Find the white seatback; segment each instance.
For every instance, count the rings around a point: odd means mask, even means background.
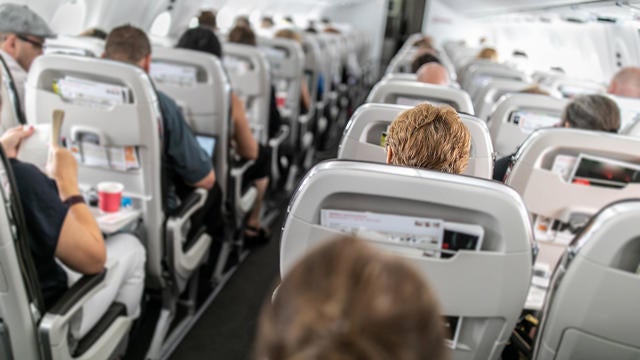
[[[46,39],[44,53],[47,54],[58,54],[75,55],[99,58],[103,55],[104,51],[105,41],[94,37],[82,36],[62,35],[55,38]]]
[[[321,101],[323,105],[329,103],[329,96],[331,85],[331,77],[332,65],[327,42],[325,38],[319,34],[306,33],[304,38],[311,38],[317,45],[320,56],[316,60],[319,71],[317,91],[322,88],[323,92],[317,98]],[[322,86],[320,88],[320,82],[322,82]]]
[[[45,55],[37,58],[31,66],[26,87],[26,111],[27,122],[33,124],[50,124],[53,110],[60,109],[66,111],[61,135],[67,139],[73,139],[72,134],[76,131],[86,131],[99,136],[101,145],[118,147],[133,146],[138,147],[139,169],[123,170],[79,164],[79,180],[81,184],[93,186],[102,181],[116,181],[124,184],[124,195],[132,198],[135,207],[142,210],[144,223],[147,230],[148,239],[142,239],[147,249],[147,260],[148,278],[152,281],[162,282],[163,234],[163,195],[161,187],[161,165],[162,143],[160,138],[162,123],[157,97],[150,79],[140,68],[123,63],[106,60],[64,55]],[[55,92],[53,84],[66,76],[68,76],[121,86],[128,89],[131,97],[122,104],[97,106],[67,101]]]
[[[215,172],[223,179],[229,171],[229,139],[231,119],[230,110],[230,96],[231,86],[221,62],[214,56],[210,54],[193,50],[157,47],[153,49],[151,69],[151,75],[158,90],[162,91],[182,105],[184,117],[194,132],[217,136],[215,163]],[[187,76],[184,80],[162,76],[153,67],[158,65],[163,66],[173,66],[189,70],[190,75],[195,73],[195,79],[191,76]],[[225,197],[228,191],[226,181],[219,181]]]
[[[552,169],[557,156],[562,155],[577,156],[583,154],[614,160],[629,162],[637,164],[640,157],[640,139],[602,132],[571,129],[542,129],[534,132],[527,138],[515,155],[516,160],[506,179],[506,184],[512,187],[522,196],[528,210],[534,219],[540,216],[568,223],[573,215],[582,214],[590,216],[606,205],[619,200],[640,197],[640,183],[630,183],[621,189],[570,183]],[[537,261],[553,268],[566,246],[553,239],[541,243],[540,252]]]
[[[615,101],[619,108],[621,117],[619,133],[632,136],[640,136],[640,99],[608,95],[610,97]]]
[[[381,80],[381,81],[400,80],[413,81],[417,81],[417,75],[414,73],[387,73]]]
[[[400,113],[412,107],[387,104],[367,104],[358,108],[347,125],[341,140],[338,152],[338,159],[378,162],[378,163],[386,163],[386,153],[384,148],[381,144],[381,135],[396,117]],[[472,116],[460,114],[460,118],[471,134],[471,152],[469,162],[464,174],[489,179],[493,176],[493,150],[489,136],[488,130],[485,123]]]
[[[472,62],[465,66],[461,74],[461,86],[472,95],[481,87],[487,79],[499,78],[500,79],[513,80],[525,82],[529,81],[528,76],[523,72],[519,70],[511,68],[507,65],[484,60],[473,60]]]
[[[620,202],[607,207],[592,219],[587,229],[574,239],[569,249],[564,255],[560,266],[556,268],[550,288],[552,292],[547,295],[541,326],[537,336],[534,359],[629,359],[640,358],[640,285],[638,270],[640,265],[640,236],[638,225],[640,214],[640,201],[635,200]]]
[[[519,92],[531,86],[529,83],[516,80],[497,79],[492,78],[483,83],[482,87],[478,88],[476,93],[472,95],[472,99],[477,116],[481,119],[486,121],[494,109],[495,105],[502,96],[506,94]]]
[[[258,46],[266,54],[271,66],[271,74],[276,90],[276,97],[280,98],[284,97],[285,101],[284,106],[279,108],[283,117],[288,119],[292,136],[289,137],[290,145],[295,146],[298,142],[298,119],[300,114],[301,82],[305,61],[304,53],[301,45],[293,40],[278,38],[271,39],[265,38],[258,38]]]
[[[532,249],[532,234],[525,207],[518,195],[512,190],[498,183],[474,178],[403,167],[345,161],[328,161],[318,165],[309,172],[292,198],[282,235],[280,254],[280,270],[283,277],[301,257],[315,246],[342,233],[338,230],[321,225],[321,209],[331,209],[434,218],[479,225],[485,230],[481,251],[459,251],[450,259],[426,257],[401,245],[381,245],[383,249],[399,254],[413,263],[428,280],[440,301],[444,315],[464,317],[454,354],[456,359],[498,359],[523,306],[531,277]]]
[[[366,102],[376,103],[401,104],[403,100],[416,103],[423,102],[431,102],[449,104],[459,112],[467,113],[473,115],[474,109],[468,94],[462,90],[449,87],[423,83],[407,80],[384,80],[376,84],[369,94]]]
[[[268,140],[269,118],[271,95],[271,72],[269,63],[266,57],[260,50],[253,46],[230,43],[225,43],[223,48],[224,54],[223,62],[233,88],[238,95],[246,99],[246,104],[247,114],[252,127],[258,134],[257,138],[262,145],[266,144]]]
[[[409,48],[404,50],[400,50],[391,60],[389,64],[386,69],[385,74],[404,73],[411,73],[411,65],[414,58],[418,53],[418,48]]]
[[[540,83],[549,88],[553,92],[561,95],[566,98],[572,98],[579,95],[590,94],[602,94],[606,93],[606,88],[603,84],[587,80],[582,80],[565,77],[551,78]]]
[[[568,101],[554,98],[548,96],[533,94],[510,94],[502,97],[496,105],[489,119],[489,129],[491,137],[497,156],[504,156],[512,154],[535,128],[523,122],[516,124],[512,122],[512,114],[516,111],[526,111],[534,113],[541,113],[546,115],[555,116],[560,120],[562,112]]]

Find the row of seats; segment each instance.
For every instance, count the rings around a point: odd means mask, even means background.
[[[22,114],[6,66],[2,68],[4,105],[2,123],[4,129],[20,124],[50,125],[53,111],[60,108],[66,113],[61,135],[68,144],[82,152],[87,140],[110,155],[112,150],[132,149],[137,163],[129,168],[114,167],[108,154],[106,163],[90,163],[84,155],[80,157],[79,182],[86,188],[106,179],[122,183],[132,208],[140,212],[140,220],[132,225],[147,251],[146,294],[159,302],[161,308],[145,358],[157,359],[173,349],[197,319],[198,308],[208,305],[238,264],[246,255],[241,236],[243,221],[255,201],[256,189],[243,183],[242,177],[251,162],[235,166],[230,141],[232,126],[230,109],[232,89],[246,101],[252,128],[260,143],[271,146],[274,158],[272,171],[274,179],[282,178],[280,148],[287,147],[291,153],[307,151],[317,144],[316,119],[324,119],[326,131],[348,115],[348,104],[355,104],[365,91],[347,92],[349,82],[356,89],[367,87],[364,74],[342,77],[347,58],[356,53],[362,69],[370,68],[368,41],[361,35],[307,35],[302,44],[286,39],[259,39],[257,47],[224,43],[226,63],[203,52],[154,46],[150,73],[126,64],[99,59],[104,43],[99,40],[79,37],[61,37],[47,42],[47,54],[36,59],[31,66],[26,87],[26,114]],[[15,349],[26,358],[39,358],[38,341],[50,359],[86,359],[109,358],[125,339],[133,320],[116,304],[83,339],[74,339],[70,331],[84,303],[110,279],[108,270],[96,276],[88,276],[77,282],[53,309],[43,309],[41,302],[35,301],[34,306],[42,316],[36,315],[34,323],[23,320],[32,318],[29,299],[38,299],[38,291],[27,281],[2,292],[0,337],[12,341],[6,352]],[[195,189],[176,211],[169,212],[165,203],[166,175],[163,168],[161,115],[155,89],[161,90],[175,99],[194,135],[213,139],[213,160],[217,181],[221,185],[228,230],[219,250],[209,234],[191,229],[193,215],[207,202],[207,191]],[[32,272],[21,273],[16,254],[28,264],[29,252],[24,236],[21,212],[11,179],[11,173],[3,156],[4,195],[5,205],[0,213],[3,249],[0,262],[5,277],[13,282]],[[286,122],[274,138],[269,136],[268,112],[272,86],[282,99],[279,109]],[[306,115],[300,115],[300,83],[307,72],[313,104]],[[116,100],[95,99],[92,90],[104,88],[117,92]],[[213,284],[205,302],[201,300],[199,285],[202,280]],[[213,262],[211,279],[201,279],[202,265]],[[85,90],[66,88],[65,81],[86,84]],[[333,55],[324,58],[323,51]],[[318,87],[322,77],[325,84]]]
[[[640,139],[632,136],[568,129],[538,129],[553,126],[568,100],[529,94],[502,95],[530,85],[528,75],[503,65],[483,62],[468,64],[460,60],[471,53],[449,56],[464,71],[457,73],[463,88],[491,104],[489,126],[481,119],[462,113],[472,97],[465,90],[417,83],[411,75],[397,76],[389,73],[371,91],[368,102],[354,113],[342,136],[338,159],[319,164],[308,173],[291,201],[281,241],[281,275],[286,274],[293,264],[314,245],[346,231],[366,238],[414,263],[434,287],[446,316],[459,319],[450,343],[455,359],[498,359],[523,310],[542,314],[535,347],[527,349],[535,359],[620,357],[639,356],[640,342],[633,336],[637,331],[637,304],[626,297],[616,302],[617,295],[638,287],[640,263],[638,232],[631,227],[640,210],[637,200],[640,190],[632,179],[622,186],[607,187],[571,180],[571,164],[564,163],[568,156],[577,162],[594,160],[614,164],[635,164],[639,157]],[[416,102],[424,101],[454,106],[472,136],[471,156],[465,177],[379,164],[385,162],[384,139],[386,129],[399,113],[411,107],[399,105],[408,98]],[[447,259],[432,254],[423,243],[379,235],[360,220],[368,214],[387,216],[404,216],[414,220],[436,219],[469,225],[467,234],[479,234],[470,230],[475,224],[483,229],[483,240],[479,249],[463,248]],[[518,149],[504,185],[491,181],[495,146],[500,154],[509,154]],[[527,112],[547,115],[536,123],[522,126]],[[354,221],[326,221],[333,211],[340,218]],[[397,54],[408,53],[415,36]],[[388,70],[402,65],[392,62]]]

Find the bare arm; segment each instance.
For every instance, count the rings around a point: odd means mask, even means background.
[[[254,138],[250,128],[243,102],[232,92],[232,112],[233,124],[235,128],[234,139],[237,144],[236,152],[245,159],[254,160],[258,158],[258,146],[257,142]]]
[[[311,112],[311,98],[307,84],[305,79],[303,78],[301,82],[301,96],[302,102],[307,110],[307,112]]]
[[[96,274],[104,269],[106,258],[106,250],[102,234],[95,219],[86,204],[75,204],[69,208],[61,229],[55,254],[63,263],[73,270],[85,274]],[[77,177],[77,164],[72,154],[64,148],[53,148],[52,153],[51,176],[55,179],[62,201],[79,193]]]
[[[216,180],[214,171],[212,169],[205,177],[193,185],[194,187],[203,188],[207,190],[210,190],[214,185]]]

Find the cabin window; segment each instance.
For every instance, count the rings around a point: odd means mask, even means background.
[[[168,11],[164,11],[156,17],[152,25],[150,30],[151,34],[157,36],[164,37],[168,35],[171,27],[172,19],[171,13]]]

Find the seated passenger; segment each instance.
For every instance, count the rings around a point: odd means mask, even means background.
[[[640,67],[626,67],[617,72],[612,79],[607,91],[610,94],[625,97],[640,98]]]
[[[207,226],[207,232],[215,239],[221,238],[222,234],[221,195],[220,187],[216,185],[215,176],[210,158],[197,142],[175,101],[160,91],[156,91],[162,115],[163,135],[163,166],[167,169],[168,191],[168,211],[178,208],[180,200],[185,198],[196,187],[209,190],[209,195],[205,204],[193,221]],[[104,58],[132,64],[141,68],[148,73],[151,61],[151,46],[148,38],[142,30],[128,25],[113,29],[106,40]]]
[[[565,108],[562,114],[561,127],[617,133],[620,126],[620,111],[616,103],[608,97],[602,95],[593,94],[579,96],[573,99]],[[493,179],[499,181],[504,181],[507,172],[515,153],[496,160],[494,167]]]
[[[420,274],[400,258],[393,255],[380,252],[358,239],[349,237],[329,241],[310,252],[299,261],[283,279],[273,301],[267,300],[261,312],[258,329],[255,359],[283,360],[288,359],[400,359],[407,360],[430,359],[434,360],[447,359],[451,356],[445,344],[445,331],[438,303],[433,292]]]
[[[434,62],[430,62],[423,65],[418,69],[417,73],[417,80],[421,82],[430,84],[446,86],[450,84],[449,72],[445,67],[438,63]]]
[[[242,16],[237,16],[234,22],[234,26],[244,26],[250,28],[251,28],[251,24],[248,16],[244,15],[240,15]]]
[[[251,29],[240,26],[236,26],[229,32],[228,39],[229,43],[234,43],[252,46],[257,46],[255,33]],[[269,138],[275,138],[282,124],[280,113],[277,107],[275,92],[275,88],[272,83],[271,88],[270,108],[269,119]]]
[[[498,62],[498,55],[497,51],[493,48],[487,47],[488,48],[484,48],[476,55],[477,59],[482,59],[494,62]]]
[[[462,174],[467,167],[470,154],[471,140],[470,133],[454,109],[448,106],[435,106],[427,103],[423,103],[401,113],[397,117],[390,125],[386,136],[387,164],[420,168],[455,174]]]
[[[270,149],[265,146],[261,146],[254,138],[250,127],[243,101],[232,91],[231,95],[232,101],[232,112],[234,148],[240,157],[246,160],[255,160],[254,164],[248,169],[243,179],[245,183],[253,183],[256,187],[258,194],[254,206],[245,223],[245,241],[249,246],[263,244],[267,242],[270,236],[269,231],[261,227],[260,215],[265,194],[269,184],[270,162]],[[221,59],[222,55],[221,48],[217,37],[213,32],[199,28],[194,28],[186,31],[178,41],[177,47],[210,53]],[[245,29],[252,32],[248,27],[238,26],[234,29]]]
[[[36,268],[46,310],[56,303],[67,289],[84,274],[88,275],[100,273],[106,267],[109,273],[106,286],[91,297],[83,308],[79,329],[73,335],[81,338],[95,325],[113,302],[119,302],[126,306],[128,316],[138,317],[144,284],[146,254],[144,248],[137,238],[129,234],[120,233],[104,239],[96,221],[81,195],[78,185],[78,168],[74,155],[65,148],[53,147],[49,166],[51,179],[35,166],[16,160],[22,140],[33,134],[34,128],[21,126],[7,131],[0,138],[0,142],[13,170],[28,232],[29,245]]]
[[[412,61],[411,68],[411,73],[415,73],[419,70],[422,65],[429,63],[436,63],[440,64],[441,63],[437,56],[436,56],[430,51],[424,51],[426,52],[421,52],[416,55]]]
[[[0,54],[6,63],[13,79],[23,111],[25,104],[25,85],[27,78],[27,74],[34,59],[43,54],[43,46],[45,38],[53,36],[53,34],[46,22],[39,16],[25,5],[7,3],[0,5]]]
[[[302,77],[300,89],[301,91],[300,103],[301,107],[300,110],[300,114],[304,114],[308,113],[311,107],[311,98],[308,86],[304,77]],[[276,38],[283,38],[293,40],[297,42],[302,45],[302,40],[299,34],[293,30],[289,29],[283,29],[276,32],[274,36]]]

